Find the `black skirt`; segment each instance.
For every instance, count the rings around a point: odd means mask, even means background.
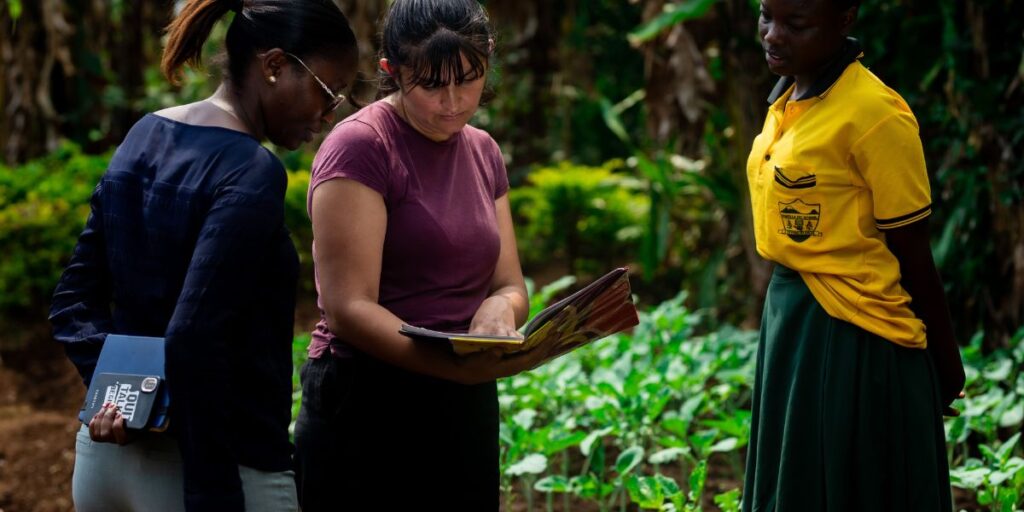
[[[813,297],[798,272],[777,265],[771,280],[763,315],[753,395],[751,432],[744,485],[743,511],[819,511],[929,511],[950,512],[952,504],[937,376],[927,351],[899,346],[849,323],[830,317]]]
[[[326,354],[320,358],[308,360],[301,370],[303,396],[295,430],[297,482],[300,504],[304,512],[322,511],[419,510],[485,511],[499,508],[499,483],[498,402],[495,382],[468,386],[408,372],[363,355],[339,359]]]

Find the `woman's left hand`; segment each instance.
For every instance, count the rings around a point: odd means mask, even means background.
[[[125,423],[125,419],[116,405],[107,402],[96,414],[90,421],[88,425],[91,440],[95,442],[102,442],[115,443],[121,445],[127,444],[130,439]]]
[[[522,337],[515,327],[515,312],[511,300],[501,295],[495,295],[486,299],[477,310],[470,324],[469,334],[477,334]]]

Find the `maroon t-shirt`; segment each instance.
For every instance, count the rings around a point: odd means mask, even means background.
[[[338,124],[323,142],[313,163],[309,194],[325,181],[338,178],[352,179],[369,187],[381,195],[388,211],[380,280],[379,303],[408,324],[439,330],[465,331],[481,302],[488,296],[500,248],[494,201],[508,192],[507,175],[499,148],[486,132],[469,125],[445,142],[435,142],[422,135],[400,118],[389,104],[378,100]],[[309,349],[309,357],[320,357],[329,348],[336,356],[348,353],[344,332],[331,333],[326,323],[320,298],[321,319],[314,331]],[[333,205],[343,211],[348,205]],[[316,285],[319,294],[321,285],[317,277]]]

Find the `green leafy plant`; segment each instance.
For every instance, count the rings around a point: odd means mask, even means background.
[[[619,161],[610,161],[599,167],[577,166],[564,161],[555,166],[536,169],[530,175],[526,185],[512,190],[510,196],[517,223],[520,250],[527,265],[549,261],[554,254],[567,260],[567,273],[598,273],[618,262],[630,261],[635,253],[633,248],[639,240],[647,199],[639,188],[640,184],[630,176],[621,172],[623,163]]]

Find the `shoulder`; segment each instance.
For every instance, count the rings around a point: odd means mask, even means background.
[[[225,181],[236,180],[247,174],[283,173],[283,166],[278,158],[250,135],[226,127],[191,124],[152,113],[144,116],[133,125],[115,153],[110,169],[128,172],[156,171],[159,175],[155,178],[176,181],[174,177],[184,182],[199,180],[208,185],[218,185]]]
[[[496,142],[487,131],[468,124],[463,128],[463,133],[467,141],[478,147],[497,150],[498,146]]]
[[[505,194],[508,189],[507,171],[503,155],[496,141],[484,130],[468,125],[463,130],[463,134],[472,151],[478,155],[479,161],[483,162],[482,171],[494,190],[493,194],[495,199]]]
[[[378,147],[382,146],[384,139],[381,128],[373,119],[368,119],[357,112],[336,125],[324,140],[317,153],[342,151],[348,149],[362,149],[367,146]]]
[[[370,161],[378,163],[387,161],[388,145],[381,127],[371,118],[359,115],[361,111],[346,119],[334,127],[325,139],[317,151],[313,161],[312,170],[314,177],[340,167],[349,167],[354,164],[361,166]]]
[[[888,86],[876,75],[858,61],[851,65],[842,92],[845,104],[849,105],[851,117],[856,121],[860,130],[865,132],[892,118],[896,117],[908,120],[916,125],[916,119],[908,104],[898,92]]]
[[[314,163],[315,168],[318,161],[354,154],[364,155],[369,152],[385,152],[390,140],[387,113],[383,109],[388,108],[379,101],[363,108],[341,121],[332,129],[319,148]]]
[[[234,194],[246,196],[263,201],[277,202],[283,199],[288,184],[287,173],[281,161],[269,150],[253,141],[252,147],[242,148],[236,146],[234,151],[228,148],[222,148],[210,157],[222,160],[224,167],[222,177],[216,188],[222,192],[230,191]]]
[[[322,183],[335,178],[350,178],[366,185],[385,196],[391,183],[392,158],[390,149],[392,137],[386,127],[387,120],[385,114],[381,112],[382,105],[378,102],[365,107],[336,125],[317,151],[312,165],[309,189],[310,199],[314,190]]]
[[[490,134],[484,130],[474,127],[470,125],[466,125],[463,130],[463,135],[466,141],[473,150],[497,162],[504,162],[500,147]]]

